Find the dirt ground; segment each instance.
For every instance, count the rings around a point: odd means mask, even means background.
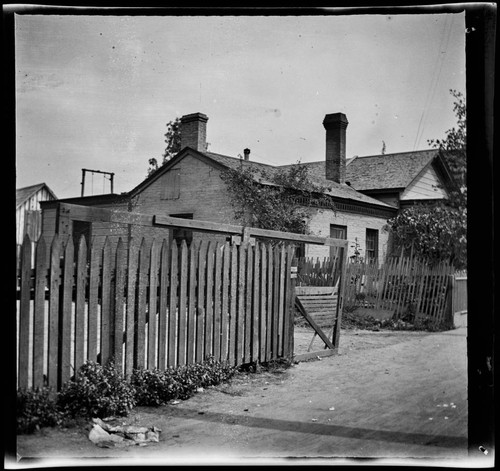
[[[34,462],[54,466],[80,465],[82,458],[85,464],[170,464],[303,464],[344,463],[356,458],[373,458],[382,463],[405,464],[412,461],[462,466],[468,460],[467,441],[467,375],[466,328],[460,328],[440,333],[389,331],[341,330],[339,355],[296,364],[289,369],[240,374],[229,383],[208,389],[185,401],[156,408],[138,407],[122,423],[158,427],[162,430],[160,441],[143,447],[113,448],[99,448],[88,439],[89,429],[45,429],[34,435],[18,436],[18,461],[13,467],[33,466]],[[297,328],[295,340],[295,353],[306,351],[313,334],[308,328]]]

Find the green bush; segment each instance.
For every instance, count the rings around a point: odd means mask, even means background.
[[[58,396],[58,405],[63,412],[72,417],[89,417],[126,416],[135,404],[135,389],[122,375],[115,367],[113,361],[105,366],[89,361],[80,368],[74,378],[64,385]]]
[[[165,370],[150,370],[138,369],[133,371],[130,381],[135,390],[135,396],[137,405],[149,406],[155,406],[164,404],[173,399],[186,399],[192,396],[198,388],[205,388],[209,386],[216,385],[228,380],[235,374],[236,368],[232,367],[225,363],[216,360],[212,357],[208,357],[204,362],[175,367],[170,367]]]
[[[63,414],[58,408],[56,400],[56,396],[52,389],[48,388],[38,388],[34,389],[19,389],[17,392],[16,411],[17,419],[17,433],[32,433],[39,428],[59,425],[63,419]]]

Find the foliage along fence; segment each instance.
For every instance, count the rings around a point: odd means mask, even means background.
[[[113,357],[117,366],[127,375],[135,368],[161,368],[201,361],[207,356],[236,365],[257,361],[262,362],[289,356],[293,353],[293,324],[289,318],[292,293],[290,271],[293,250],[289,247],[261,243],[234,245],[203,241],[188,246],[184,240],[179,247],[164,240],[147,245],[145,240],[120,240],[114,250],[107,239],[103,245],[92,244],[88,248],[84,236],[75,248],[71,237],[56,236],[49,242],[42,237],[37,241],[34,267],[32,263],[32,245],[27,235],[24,240],[18,265],[18,387],[36,387],[45,384],[59,389],[86,360],[104,362]]]
[[[432,268],[414,258],[391,258],[382,266],[366,263],[355,263],[351,262],[347,264],[344,297],[343,301],[344,311],[361,310],[376,317],[378,311],[387,311],[396,318],[403,318],[411,322],[425,321],[431,326],[440,326],[450,320],[448,310],[453,309],[460,304],[466,308],[466,277],[451,289],[452,285],[454,269],[450,264],[444,262]],[[299,272],[298,279],[303,285],[316,286],[333,286],[334,277],[332,269],[335,265],[334,259],[326,258],[322,259],[298,259]],[[454,306],[450,307],[452,292],[456,299]]]

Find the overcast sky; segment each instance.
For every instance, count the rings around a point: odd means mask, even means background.
[[[344,112],[347,117],[347,157],[380,154],[384,140],[387,153],[428,149],[427,139],[444,137],[445,131],[456,124],[450,88],[465,93],[465,14],[313,16],[179,17],[16,15],[16,188],[44,182],[61,198],[80,196],[81,168],[115,172],[115,193],[130,191],[146,177],[149,157],[156,157],[161,163],[167,121],[197,111],[208,115],[207,133],[210,151],[237,157],[248,146],[253,160],[274,165],[322,160],[325,152],[325,132],[321,122],[327,113]],[[85,194],[109,192],[109,185],[98,175],[87,179]]]

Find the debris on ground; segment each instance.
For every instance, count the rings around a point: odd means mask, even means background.
[[[104,448],[138,446],[145,446],[154,442],[159,442],[159,437],[162,429],[155,427],[147,427],[119,425],[112,425],[98,418],[92,419],[93,425],[89,435],[89,439],[98,446]]]

